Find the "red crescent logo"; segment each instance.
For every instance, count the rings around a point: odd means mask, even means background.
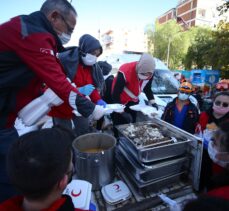
[[[77,197],[81,195],[81,189],[79,193],[75,194],[73,189],[71,192],[71,194],[73,197]]]
[[[114,186],[117,191],[119,189],[119,185],[117,184],[112,185]]]

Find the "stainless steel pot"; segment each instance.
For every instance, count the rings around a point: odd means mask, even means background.
[[[88,133],[90,134],[83,135],[76,138],[73,143],[73,147],[75,152],[76,157],[75,166],[76,171],[76,175],[78,179],[86,180],[92,183],[92,190],[99,190],[103,186],[111,183],[114,178],[115,174],[114,157],[114,151],[116,143],[116,139],[112,136],[107,134],[101,133]]]

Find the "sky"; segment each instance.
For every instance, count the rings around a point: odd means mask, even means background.
[[[136,28],[142,29],[148,24],[154,24],[156,18],[166,12],[170,9],[176,7],[178,0],[72,0],[72,3],[76,10],[78,14],[77,24],[74,31],[73,36],[75,36],[76,40],[83,34],[87,33],[91,34],[95,36],[99,29],[102,33],[110,29],[114,30],[118,28]],[[0,24],[8,20],[12,17],[23,14],[28,14],[33,12],[39,10],[44,1],[45,0],[3,0],[0,9]]]

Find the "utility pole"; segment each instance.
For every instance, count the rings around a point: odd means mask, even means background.
[[[168,42],[167,55],[167,62],[166,62],[169,69],[169,62],[170,52],[171,38],[171,37],[168,38]]]
[[[171,43],[174,38],[174,37],[178,35],[180,31],[178,32],[174,35],[173,36],[171,35],[168,39],[167,55],[167,65],[169,69],[170,50],[171,44]],[[185,30],[189,29],[189,26],[187,22],[185,21],[184,20],[182,17],[178,16],[176,17],[177,23],[182,22],[183,24],[183,28],[184,26]]]

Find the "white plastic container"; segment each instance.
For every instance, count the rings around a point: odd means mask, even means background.
[[[72,180],[70,184],[68,184],[68,185],[64,191],[63,194],[65,194],[69,195],[72,199],[75,208],[76,208],[84,210],[89,210],[90,203],[91,197],[92,184],[86,181],[82,180]]]
[[[18,114],[19,117],[26,126],[31,126],[35,124],[50,111],[52,106],[57,106],[63,103],[63,99],[62,101],[49,87],[44,93],[44,94],[37,98],[32,101],[20,110]]]
[[[101,191],[104,198],[107,203],[112,205],[117,204],[126,200],[130,198],[131,194],[129,189],[125,183],[123,181],[119,180],[120,181],[117,181],[108,185],[104,186]]]

